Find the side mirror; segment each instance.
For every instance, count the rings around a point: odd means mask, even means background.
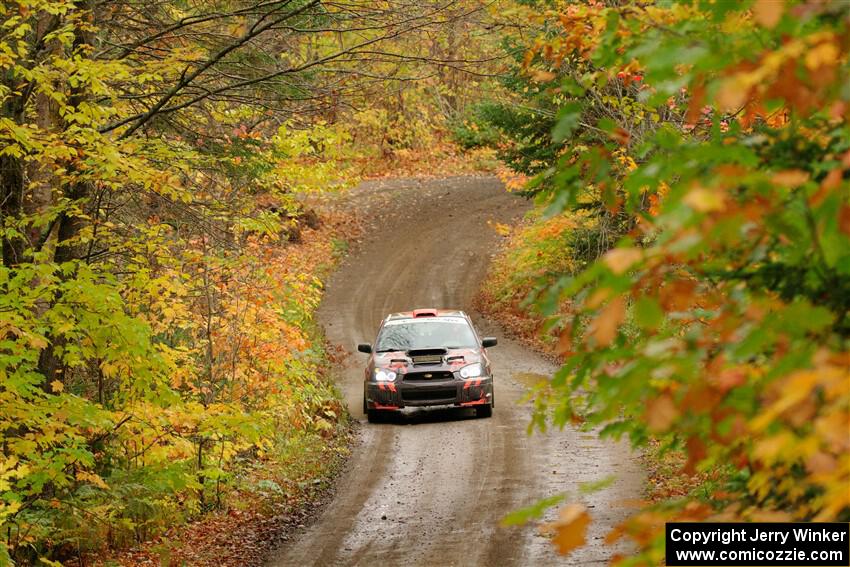
[[[372,353],[372,348],[371,344],[365,343],[360,343],[362,344],[358,344],[357,349],[359,352],[368,354]]]
[[[498,343],[498,339],[494,337],[486,337],[482,339],[482,347],[485,348],[493,347],[497,345]]]

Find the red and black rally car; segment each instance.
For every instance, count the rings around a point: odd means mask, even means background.
[[[473,407],[479,417],[491,417],[494,404],[493,379],[486,348],[497,345],[496,338],[479,338],[467,313],[455,310],[418,309],[413,311],[392,314],[386,317],[381,324],[374,347],[369,344],[358,344],[358,351],[370,354],[365,374],[363,407],[369,421],[374,421],[382,412],[417,406],[440,406]]]

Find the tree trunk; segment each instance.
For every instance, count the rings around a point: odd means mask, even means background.
[[[58,217],[55,224],[56,240],[53,261],[58,264],[81,258],[83,253],[82,247],[73,241],[85,225],[86,221],[77,214],[64,211]],[[48,336],[49,344],[40,352],[38,370],[46,378],[43,384],[44,390],[49,391],[51,382],[63,379],[64,367],[61,360],[56,354],[57,347],[64,345],[65,339],[60,336]],[[69,202],[81,206],[85,206],[85,202],[94,190],[90,181],[75,181],[62,186],[62,194]],[[72,49],[76,51],[92,43],[91,32],[77,27]],[[68,100],[69,106],[75,108],[90,98],[90,93],[82,88],[72,88]],[[79,10],[90,9],[89,1],[77,3]],[[69,125],[63,122],[58,123],[57,128],[66,129]],[[73,166],[69,164],[68,171],[73,171]]]
[[[24,172],[23,161],[19,158],[3,154],[0,158],[0,221],[4,225],[10,220],[16,220],[21,218],[23,209],[25,176]],[[3,235],[2,242],[2,248],[3,264],[7,267],[11,268],[22,262],[25,248],[25,240],[20,236]]]

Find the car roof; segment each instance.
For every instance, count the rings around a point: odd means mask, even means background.
[[[425,309],[416,309],[409,311],[399,312],[390,314],[384,319],[387,321],[405,319],[416,319],[430,317],[461,317],[468,319],[466,313],[460,310],[452,309],[440,309],[429,308]]]

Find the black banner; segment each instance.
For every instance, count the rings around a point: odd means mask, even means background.
[[[762,567],[785,566],[815,566],[819,567],[850,566],[850,524],[842,523],[709,523],[684,522],[666,524],[666,565],[671,566],[755,566]]]

